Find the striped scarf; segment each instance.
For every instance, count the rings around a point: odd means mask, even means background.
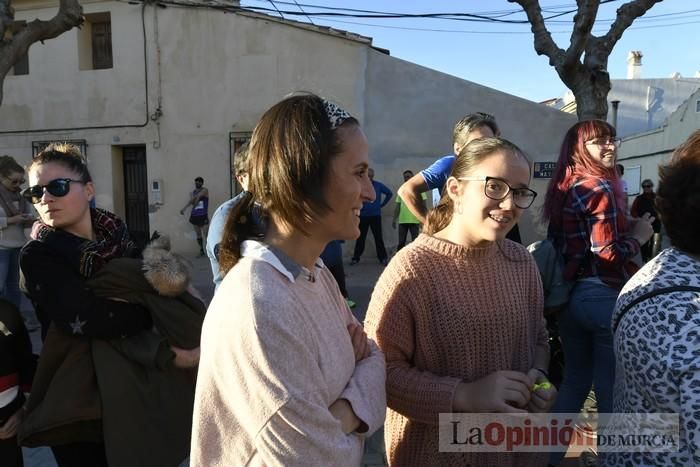
[[[105,210],[94,208],[90,212],[95,236],[95,240],[88,240],[49,226],[40,221],[35,222],[31,234],[31,238],[49,244],[67,252],[71,261],[78,259],[77,267],[84,278],[91,278],[105,263],[114,258],[133,255],[135,247],[129,236],[126,224],[117,216]],[[70,254],[77,251],[78,255]]]

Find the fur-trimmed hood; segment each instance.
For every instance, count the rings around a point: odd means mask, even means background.
[[[168,236],[160,236],[152,241],[143,251],[143,264],[142,268],[146,279],[159,294],[172,297],[177,296],[186,291],[191,282],[191,264],[181,255],[171,252],[170,240]]]

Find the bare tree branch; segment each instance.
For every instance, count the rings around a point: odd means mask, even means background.
[[[663,0],[634,0],[621,6],[617,11],[617,15],[608,32],[596,42],[599,47],[609,55],[618,41],[622,36],[624,32],[633,22],[637,18],[642,16],[657,3]]]
[[[565,52],[557,46],[548,30],[547,30],[540,6],[538,0],[508,0],[509,2],[519,4],[525,12],[532,27],[531,27],[534,37],[534,48],[538,55],[544,55],[548,57],[550,66],[556,66],[564,60]]]
[[[564,64],[571,65],[580,61],[580,58],[584,51],[592,30],[597,14],[600,0],[578,0],[578,12],[574,17],[574,25],[570,39],[570,44],[566,52],[565,57]]]
[[[0,106],[3,98],[2,86],[5,76],[21,56],[25,54],[31,45],[35,42],[54,38],[67,31],[83,23],[82,8],[78,0],[60,0],[59,9],[56,15],[49,21],[35,20],[30,23],[10,39],[5,41],[0,40]],[[7,27],[11,25],[14,20],[14,13],[9,5],[9,0],[0,0],[0,27],[4,33]]]
[[[635,19],[643,15],[655,4],[663,0],[633,0],[621,6],[617,11],[617,17],[607,34],[602,37],[595,37],[591,32],[595,22],[601,0],[577,0],[577,12],[574,18],[574,25],[567,50],[563,50],[556,45],[547,29],[538,0],[507,0],[521,5],[531,25],[537,54],[548,56],[550,65],[554,67],[562,81],[574,94],[577,104],[578,119],[605,119],[607,115],[607,96],[611,87],[610,78],[607,68],[608,57],[617,42]]]

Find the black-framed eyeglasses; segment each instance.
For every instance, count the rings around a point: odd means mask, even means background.
[[[70,183],[86,183],[82,181],[65,178],[51,180],[47,185],[36,185],[29,187],[22,191],[21,195],[33,204],[38,204],[43,196],[44,192],[44,189],[53,196],[60,197],[66,196],[70,190]]]
[[[649,184],[645,184],[641,186],[644,188],[653,188],[653,185]]]
[[[484,193],[488,198],[499,201],[505,199],[512,191],[514,204],[521,209],[527,209],[532,205],[537,195],[535,191],[528,188],[518,187],[512,187],[504,180],[499,178],[487,176],[473,176],[469,177],[459,177],[458,180],[467,181],[484,181]]]
[[[621,144],[621,139],[617,138],[608,138],[602,137],[604,138],[596,138],[592,140],[585,142],[585,145],[595,145],[600,147],[607,146],[614,146],[615,148],[619,148]]]

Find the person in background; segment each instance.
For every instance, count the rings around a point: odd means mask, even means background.
[[[425,223],[428,211],[422,194],[435,189],[442,191],[451,172],[456,158],[456,154],[471,141],[478,138],[500,136],[500,131],[495,119],[492,115],[480,112],[476,112],[465,116],[455,124],[452,135],[453,153],[442,157],[436,161],[432,165],[413,176],[399,188],[398,193],[408,209],[413,213],[421,224]],[[521,243],[518,225],[516,223],[508,233],[507,238],[514,241]]]
[[[697,130],[675,150],[668,164],[659,167],[659,186],[656,198],[656,208],[663,221],[671,246],[653,258],[628,281],[618,297],[612,319],[613,324],[616,365],[613,411],[617,413],[662,413],[679,415],[680,429],[678,443],[671,452],[601,452],[600,465],[610,466],[635,465],[676,466],[700,465],[700,368],[700,341],[697,336],[700,323],[700,225],[696,220],[700,213],[700,130]]]
[[[624,208],[625,197],[616,168],[617,149],[619,144],[614,127],[602,120],[585,120],[577,123],[568,130],[563,140],[553,176],[548,186],[543,213],[543,221],[549,221],[548,235],[564,259],[564,280],[576,282],[571,292],[568,307],[559,315],[559,328],[565,361],[563,381],[553,411],[559,413],[576,413],[580,411],[593,383],[599,413],[611,413],[614,375],[614,358],[611,325],[611,317],[619,291],[638,268],[633,260],[652,233],[651,220],[648,215],[629,223]],[[557,466],[566,453],[559,452],[551,454],[550,463]]]
[[[652,179],[645,179],[642,183],[643,192],[635,198],[631,207],[630,212],[631,216],[635,218],[639,218],[648,213],[650,217],[656,218],[652,224],[654,234],[651,240],[642,245],[641,252],[644,262],[648,262],[652,258],[658,254],[661,248],[661,221],[657,215],[655,203],[656,195],[654,191],[654,185]]]
[[[615,167],[617,172],[618,178],[618,182],[620,185],[621,189],[624,194],[624,205],[625,213],[629,213],[629,203],[628,199],[629,187],[627,181],[623,178],[625,170],[624,165],[618,163]]]
[[[553,402],[557,391],[553,388],[532,388],[536,384],[547,382],[549,352],[543,312],[543,292],[539,273],[533,258],[522,245],[505,238],[506,234],[535,199],[536,193],[530,189],[530,164],[520,149],[501,138],[480,138],[463,147],[457,157],[440,203],[430,213],[423,234],[397,253],[380,277],[373,292],[365,324],[369,336],[375,339],[386,357],[388,414],[384,432],[389,466],[446,466],[543,465],[542,454],[520,453],[443,452],[439,448],[439,414],[452,412],[477,413],[502,412],[513,413],[546,412]]]
[[[219,252],[220,263],[226,274],[205,316],[195,402],[191,465],[201,467],[280,465],[361,465],[365,439],[382,426],[386,409],[384,357],[350,312],[331,273],[318,260],[319,254],[331,240],[356,238],[359,234],[359,211],[363,202],[371,202],[376,194],[368,176],[368,143],[356,119],[336,105],[310,93],[288,97],[266,111],[254,129],[249,150],[249,191],[229,214]],[[257,202],[269,223],[263,240],[253,235],[252,212]]]
[[[8,301],[0,298],[0,459],[3,467],[23,467],[22,452],[17,440],[17,432],[24,414],[24,404],[27,395],[30,391],[36,365],[29,336],[16,307]]]
[[[410,232],[411,236],[411,240],[415,240],[419,234],[420,222],[410,210],[406,206],[401,197],[397,195],[396,200],[396,206],[394,212],[392,226],[395,230],[398,222],[398,238],[397,251],[404,247],[406,243],[408,233]],[[413,177],[413,171],[407,170],[403,172],[404,183]],[[421,195],[424,201],[427,196],[424,192]]]
[[[345,274],[342,258],[342,246],[343,240],[335,240],[328,243],[320,255],[320,257],[337,282],[339,289],[349,308],[356,308],[356,302],[350,298],[346,287]]]
[[[248,188],[249,171],[248,166],[249,145],[246,141],[236,152],[234,156],[233,175],[242,188],[242,191],[233,198],[225,202],[218,207],[212,217],[208,232],[206,244],[206,252],[211,265],[214,285],[217,290],[223,278],[220,268],[219,259],[219,247],[224,231],[226,220],[231,209],[239,203],[246,195]],[[265,229],[264,221],[256,214],[256,219],[260,220],[258,236],[263,236]]]
[[[204,185],[204,181],[202,177],[195,177],[195,187],[187,204],[179,211],[182,216],[185,210],[188,206],[192,206],[189,221],[193,226],[200,251],[200,256],[205,256],[204,243],[205,238],[206,240],[209,221],[208,213],[209,191]]]
[[[385,185],[378,181],[374,180],[374,170],[369,167],[368,172],[369,178],[376,193],[375,198],[370,202],[365,200],[359,214],[360,218],[360,236],[356,241],[353,254],[350,265],[354,265],[358,263],[364,251],[367,234],[370,228],[374,239],[377,257],[380,263],[385,266],[388,264],[388,255],[383,241],[381,209],[389,202],[394,193]]]
[[[31,226],[35,218],[31,204],[20,195],[21,188],[25,181],[25,170],[10,156],[5,155],[0,157],[0,298],[4,298],[15,305],[17,309],[21,309],[21,293],[19,285],[19,256],[21,248],[27,241],[24,229]]]

